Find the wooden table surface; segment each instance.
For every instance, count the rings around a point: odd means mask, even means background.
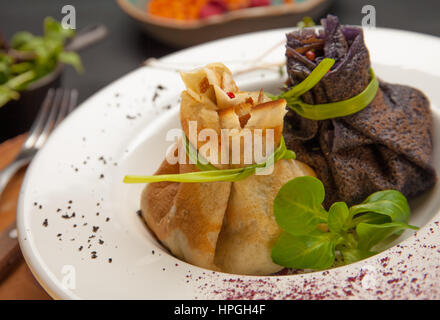
[[[0,284],[0,299],[51,299],[34,278],[26,263],[22,257],[16,266]],[[0,197],[0,231],[4,230],[7,226],[15,220],[16,214],[18,195],[25,171],[23,167],[10,182]],[[9,164],[17,155],[26,136],[22,135],[0,144],[0,170]]]

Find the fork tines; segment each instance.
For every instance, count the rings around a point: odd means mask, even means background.
[[[31,148],[40,149],[45,142],[52,131],[75,107],[77,102],[78,94],[77,89],[65,89],[60,88],[56,89],[49,89],[35,121],[30,130],[27,138],[23,146],[25,148]]]

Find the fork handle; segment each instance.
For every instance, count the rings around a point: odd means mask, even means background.
[[[17,237],[16,223],[15,221],[0,233],[0,281],[13,269],[21,257],[21,253]],[[16,160],[0,171],[0,196],[10,180],[20,168],[29,163],[32,157],[19,157]]]
[[[7,227],[4,231],[0,233],[0,281],[2,281],[15,266],[21,257],[21,253],[18,240],[17,239],[16,222],[15,224],[15,220],[12,224]]]
[[[93,25],[87,26],[79,30],[71,41],[71,42],[66,45],[66,50],[71,51],[78,51],[91,45],[98,42],[106,37],[108,33],[108,29],[104,25],[100,24]]]
[[[31,159],[31,157],[27,157],[23,158],[18,158],[2,170],[0,172],[0,196],[10,180],[15,175],[18,170],[29,163]]]

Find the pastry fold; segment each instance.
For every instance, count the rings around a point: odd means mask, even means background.
[[[315,174],[311,168],[297,160],[280,160],[274,164],[270,174],[253,175],[243,180],[234,182],[181,183],[171,182],[149,183],[143,191],[141,199],[141,209],[146,222],[157,237],[173,254],[189,263],[209,269],[238,274],[265,275],[279,271],[284,268],[273,263],[271,257],[271,248],[281,232],[273,216],[273,201],[278,191],[283,184],[295,177]],[[252,147],[257,144],[245,144],[245,132],[251,132],[252,143],[260,133],[262,146],[262,150],[266,150],[266,137],[272,138],[274,143],[270,153],[279,145],[282,135],[286,104],[285,100],[272,101],[261,92],[241,92],[233,80],[231,71],[219,62],[181,75],[187,89],[181,93],[180,121],[183,131],[191,144],[198,149],[199,154],[221,169],[242,167],[251,163],[259,162]],[[221,156],[202,146],[209,142],[221,149],[225,143],[233,144],[234,139],[238,139],[240,146],[240,152],[237,159],[229,147],[228,163],[219,164]],[[194,164],[181,163],[171,164],[165,159],[156,174],[184,173],[198,171]],[[201,141],[197,138],[205,128],[217,134],[217,140]],[[221,134],[223,129],[229,129],[227,139],[222,141]],[[181,149],[181,139],[173,152]],[[198,124],[195,129],[191,129],[191,122]],[[195,136],[190,130],[197,132]]]

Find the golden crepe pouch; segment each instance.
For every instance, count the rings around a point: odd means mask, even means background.
[[[275,162],[271,174],[252,175],[241,181],[194,183],[162,182],[148,184],[142,193],[141,204],[143,215],[148,225],[162,243],[176,256],[187,262],[200,267],[236,274],[264,275],[274,273],[284,268],[273,263],[271,257],[271,249],[281,231],[275,220],[273,213],[273,200],[283,184],[296,177],[315,174],[309,167],[298,161],[285,159]],[[232,77],[231,71],[219,62],[194,71],[181,74],[187,90],[182,91],[180,117],[182,129],[191,144],[197,148],[199,153],[220,169],[240,167],[245,166],[245,153],[243,141],[240,137],[244,130],[253,133],[257,131],[262,133],[264,143],[268,129],[272,129],[275,148],[280,143],[285,112],[285,100],[272,101],[260,92],[243,92],[239,90]],[[204,142],[196,138],[203,129],[212,129],[220,138],[222,129],[229,129],[231,133],[227,141],[237,135],[242,147],[238,164],[217,164],[221,159],[221,152],[215,154],[203,148]],[[166,158],[155,174],[174,174],[198,171],[196,165],[185,163],[170,164]],[[222,151],[222,139],[218,138],[215,142]],[[193,120],[197,125],[196,130],[190,126]],[[176,149],[182,150],[181,139]]]

